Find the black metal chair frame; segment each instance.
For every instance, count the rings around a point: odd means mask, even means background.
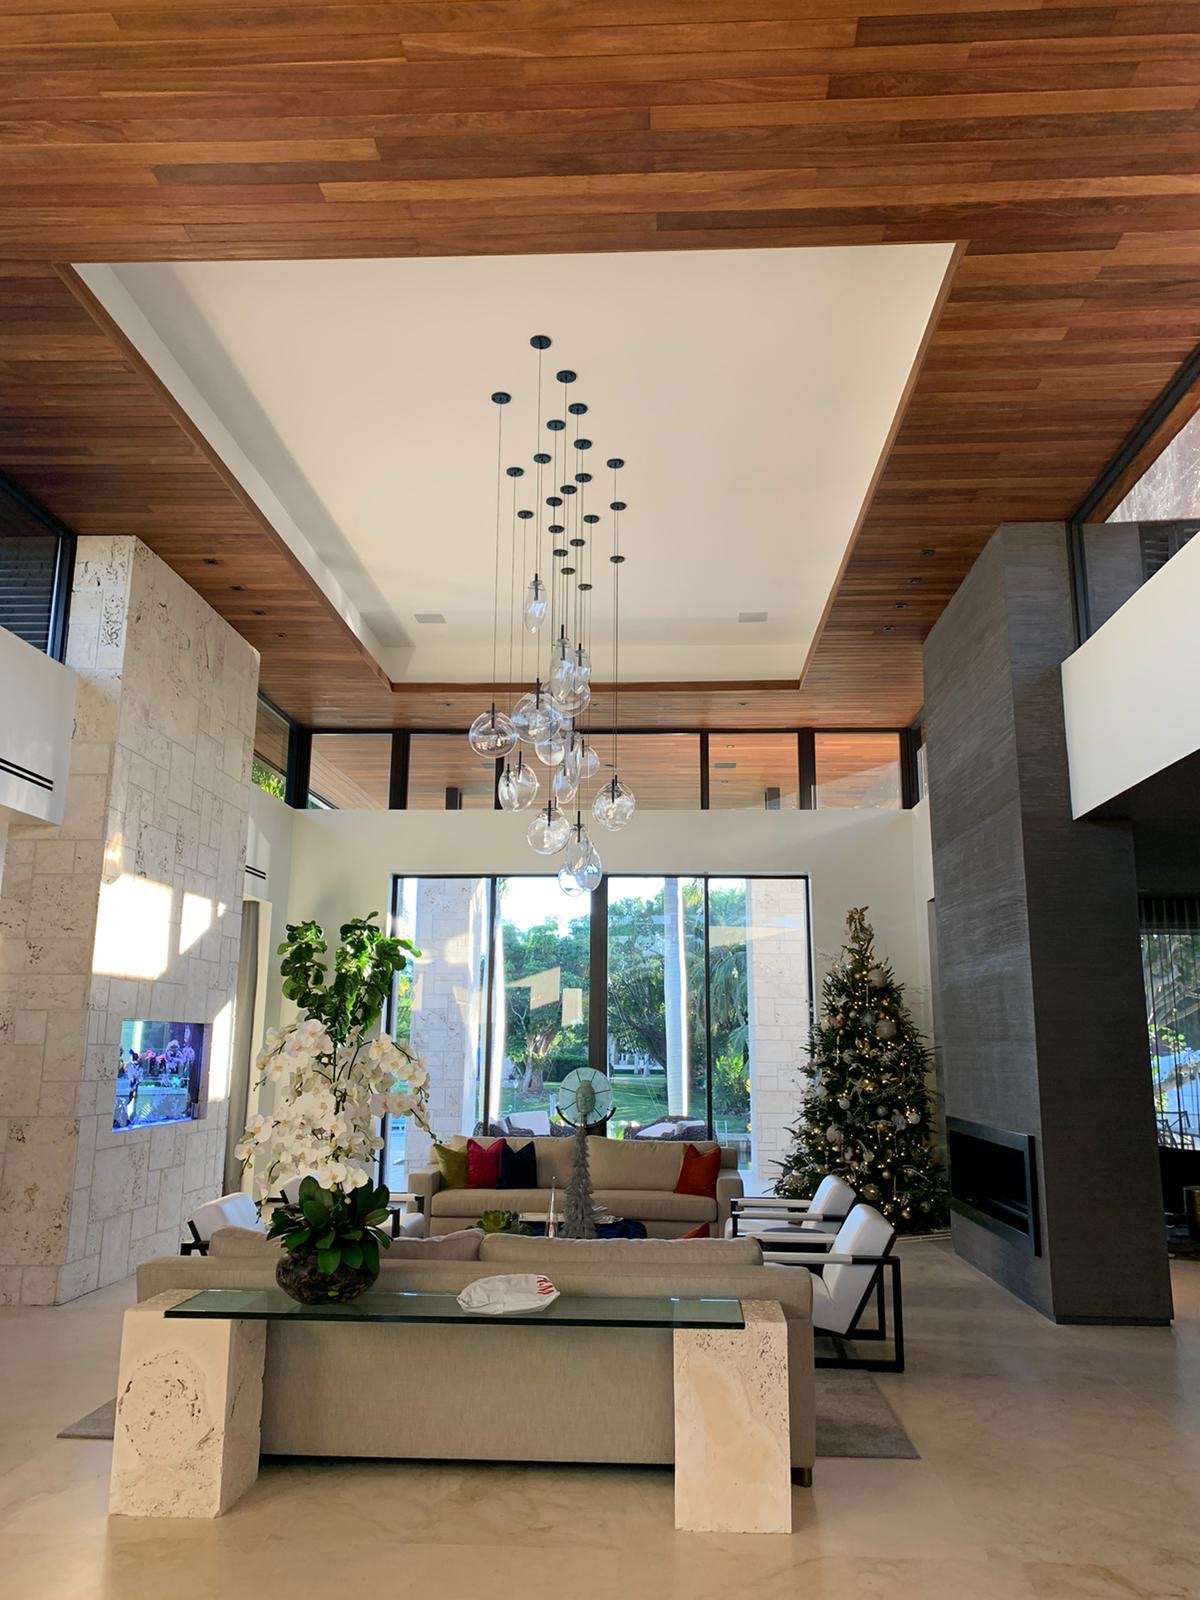
[[[875,1270],[845,1334],[833,1334],[814,1326],[814,1337],[829,1337],[838,1353],[836,1357],[816,1356],[816,1367],[899,1373],[905,1371],[905,1349],[901,1273],[900,1261],[890,1245],[882,1255],[835,1255],[832,1260],[801,1256],[796,1264],[816,1271],[826,1264],[859,1265],[873,1266]],[[888,1342],[889,1333],[884,1274],[890,1274],[891,1322],[890,1335],[893,1353],[891,1359],[858,1357],[851,1354],[847,1346],[853,1342]],[[875,1303],[875,1326],[860,1327],[862,1319],[872,1299]]]

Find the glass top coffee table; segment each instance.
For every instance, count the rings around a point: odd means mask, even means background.
[[[360,1409],[375,1405],[373,1389],[335,1383],[340,1341],[381,1343],[363,1324],[389,1329],[382,1342],[405,1348],[420,1362],[440,1362],[453,1394],[454,1362],[466,1372],[487,1366],[490,1352],[527,1344],[538,1347],[520,1358],[535,1368],[572,1333],[498,1335],[466,1331],[509,1326],[597,1329],[633,1362],[646,1358],[651,1342],[670,1347],[670,1365],[655,1372],[672,1385],[676,1528],[704,1532],[789,1532],[791,1528],[791,1442],[787,1322],[779,1302],[727,1297],[562,1295],[548,1306],[512,1317],[463,1312],[455,1294],[375,1289],[346,1305],[301,1306],[275,1287],[167,1290],[125,1312],[110,1488],[110,1514],[146,1517],[216,1517],[229,1510],[258,1476],[264,1379],[280,1345],[309,1343],[316,1368],[332,1386],[323,1404],[336,1408],[339,1428],[353,1431]],[[387,1443],[402,1460],[406,1441],[402,1417],[389,1431]],[[598,1338],[580,1333],[581,1360]]]
[[[297,1322],[531,1324],[542,1323],[573,1327],[649,1327],[679,1329],[742,1329],[745,1325],[740,1300],[725,1298],[631,1297],[562,1295],[544,1308],[520,1314],[489,1315],[464,1311],[453,1293],[370,1291],[346,1304],[302,1305],[279,1289],[215,1289],[202,1290],[165,1310],[164,1317]]]

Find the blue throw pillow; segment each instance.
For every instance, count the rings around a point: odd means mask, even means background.
[[[498,1189],[534,1189],[538,1188],[535,1145],[531,1140],[518,1148],[506,1140],[500,1155]]]

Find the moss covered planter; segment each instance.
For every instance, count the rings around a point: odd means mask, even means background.
[[[355,1267],[342,1262],[332,1272],[322,1271],[316,1252],[307,1252],[297,1256],[283,1250],[276,1268],[276,1280],[279,1287],[297,1302],[308,1305],[331,1303],[345,1303],[353,1300],[372,1287],[378,1278],[378,1261],[373,1267],[363,1263]]]

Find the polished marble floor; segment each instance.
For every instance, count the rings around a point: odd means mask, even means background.
[[[956,1260],[942,1243],[905,1245],[910,1371],[879,1380],[920,1451],[921,1461],[820,1461],[813,1490],[797,1490],[794,1536],[704,1536],[673,1533],[671,1476],[666,1471],[360,1464],[265,1466],[252,1492],[221,1522],[194,1524],[112,1520],[105,1516],[109,1444],[55,1439],[57,1429],[112,1396],[121,1313],[132,1292],[125,1284],[59,1309],[0,1310],[0,1592],[14,1600],[220,1600],[364,1593],[374,1596],[546,1600],[876,1600],[1200,1600],[1200,1264],[1178,1264],[1174,1273],[1177,1321],[1172,1331],[1054,1328]],[[384,1381],[420,1383],[398,1368]]]

